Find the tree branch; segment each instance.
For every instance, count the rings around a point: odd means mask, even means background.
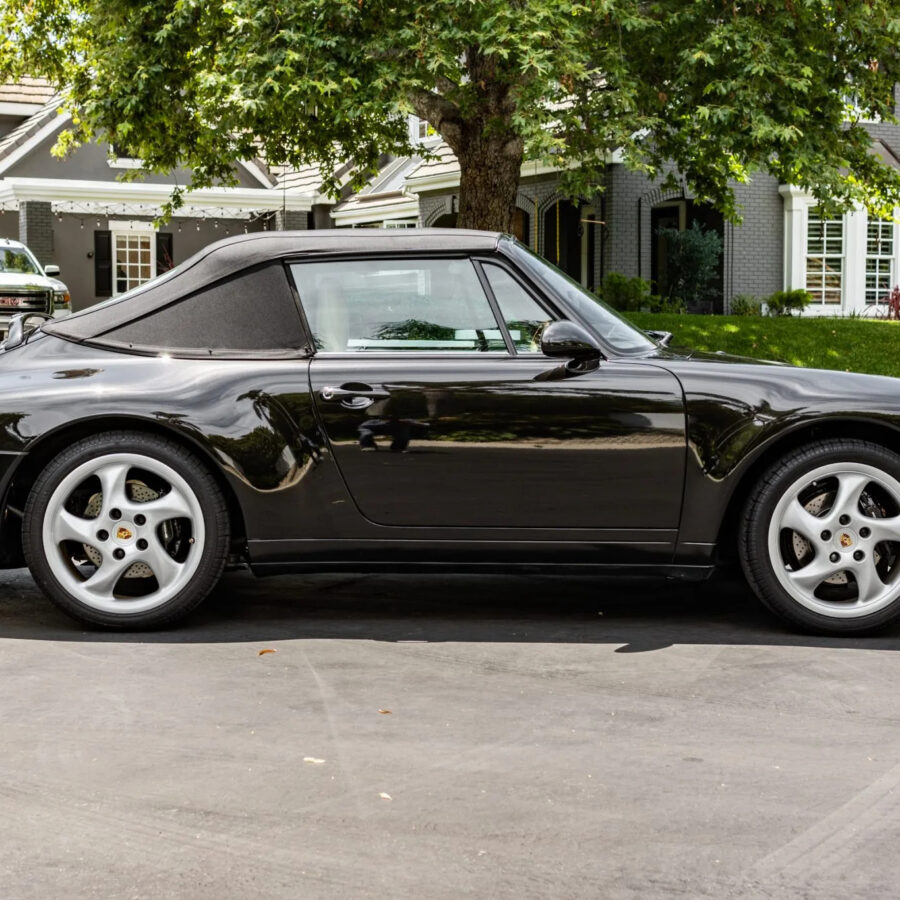
[[[416,115],[430,123],[441,135],[454,152],[458,152],[461,134],[461,118],[460,111],[456,104],[436,92],[423,90],[414,90],[409,96],[409,100]]]

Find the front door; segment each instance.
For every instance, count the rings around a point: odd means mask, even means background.
[[[458,259],[376,259],[296,264],[292,270],[318,350],[310,366],[311,388],[319,418],[348,489],[361,514],[373,523],[390,526],[585,529],[676,529],[680,511],[685,453],[684,412],[679,385],[667,371],[644,363],[611,362],[578,376],[539,353],[539,330],[555,314],[500,264]]]

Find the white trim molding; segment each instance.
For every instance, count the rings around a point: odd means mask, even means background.
[[[412,219],[417,220],[419,216],[419,203],[417,197],[411,197],[402,202],[374,202],[365,205],[361,203],[346,210],[331,211],[330,215],[337,227],[358,226],[378,222],[402,219]]]
[[[806,315],[837,315],[866,311],[866,276],[868,215],[864,209],[853,209],[843,215],[842,280],[841,304],[812,303],[805,311]],[[805,289],[807,285],[807,248],[809,221],[809,211],[817,205],[816,199],[803,189],[790,185],[781,185],[778,190],[784,201],[784,290]],[[885,258],[891,259],[893,278],[896,284],[900,271],[900,247],[897,239],[896,210],[893,237],[893,254]]]
[[[37,178],[10,177],[0,181],[0,202],[36,200],[57,203],[63,202],[108,204],[123,203],[128,205],[145,204],[151,207],[146,215],[154,215],[153,208],[159,208],[171,197],[176,184],[154,184],[139,182],[111,182]],[[185,199],[193,208],[212,207],[226,211],[259,211],[272,212],[282,210],[310,212],[314,198],[309,195],[301,195],[264,188],[216,187],[185,192]],[[185,216],[181,210],[174,214]]]
[[[113,169],[128,170],[135,170],[143,168],[143,160],[131,157],[116,157],[107,159],[108,166]]]
[[[810,195],[802,189],[789,185],[781,185],[778,190],[784,200],[784,290],[803,288],[805,284],[805,258],[807,223],[807,210],[814,202]]]
[[[416,194],[441,190],[458,190],[460,183],[460,172],[458,167],[450,171],[441,172],[430,175],[426,174],[417,175],[421,168],[425,168],[427,164],[422,166],[405,179],[404,187],[406,191]],[[544,160],[524,160],[519,174],[521,179],[552,175],[557,175],[565,168],[573,169],[578,167],[574,161],[563,167],[551,164]],[[616,150],[611,154],[607,154],[607,163],[611,164],[623,161],[620,150]]]
[[[27,118],[35,114],[45,107],[46,103],[30,103],[6,101],[0,103],[0,115],[19,117],[23,119]]]

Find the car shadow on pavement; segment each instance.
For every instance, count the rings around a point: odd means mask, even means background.
[[[677,644],[791,646],[900,650],[900,623],[873,637],[835,638],[794,634],[760,606],[738,572],[724,572],[701,584],[656,579],[541,576],[309,575],[256,579],[245,572],[228,573],[200,609],[168,630],[139,633],[92,631],[68,619],[41,595],[26,572],[0,572],[0,638],[57,641],[164,643],[275,642],[281,640],[360,640],[394,642],[474,642],[614,644],[621,653],[650,652]]]

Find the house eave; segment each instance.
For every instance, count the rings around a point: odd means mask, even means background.
[[[389,221],[401,219],[419,219],[419,209],[418,198],[409,198],[403,203],[394,202],[388,203],[368,203],[363,207],[357,206],[344,210],[332,210],[330,214],[337,226],[347,226],[368,224],[381,221]]]
[[[0,103],[0,115],[19,117],[23,119],[30,117],[41,110],[46,105],[43,103],[28,103],[4,101]]]
[[[406,180],[406,187],[409,192],[416,194],[444,190],[458,189],[460,184],[460,174],[458,169],[451,172],[445,172],[432,175],[414,175]],[[561,167],[539,160],[526,160],[521,167],[520,175],[521,179],[560,174]],[[623,162],[621,151],[617,150],[607,156],[607,162],[611,164]],[[571,163],[568,168],[577,168],[577,163]]]
[[[0,160],[0,175],[7,171],[19,161],[27,156],[46,139],[54,134],[70,121],[71,117],[68,113],[60,113],[42,126],[34,133],[17,146],[11,149],[9,153]]]
[[[49,202],[116,203],[144,204],[160,209],[171,197],[176,184],[149,184],[137,182],[110,182],[40,178],[9,177],[0,181],[0,203],[32,200]],[[213,207],[225,210],[248,210],[272,212],[283,210],[306,212],[310,211],[315,198],[308,195],[297,195],[265,188],[218,187],[193,190],[184,196],[192,207]]]

